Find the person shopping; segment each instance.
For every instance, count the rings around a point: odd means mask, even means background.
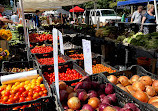
[[[153,16],[154,9],[154,5],[152,4],[148,4],[147,9],[148,7],[148,10],[143,17],[142,22],[141,31],[145,32],[143,33],[146,34],[151,33],[156,31],[156,18],[154,14]]]
[[[142,13],[143,7],[141,6],[139,6],[137,11],[134,12],[131,19],[131,23],[136,23],[140,24],[142,20],[142,16],[143,18]]]

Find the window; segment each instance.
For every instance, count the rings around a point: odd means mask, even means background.
[[[100,11],[97,11],[96,16],[100,16]]]
[[[104,16],[116,16],[116,15],[115,11],[111,10],[103,10],[101,12],[103,17]]]
[[[95,16],[95,14],[93,10],[91,13],[92,16]]]

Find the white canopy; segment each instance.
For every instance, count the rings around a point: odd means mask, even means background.
[[[24,11],[27,11],[38,10],[36,9],[41,10],[39,9],[44,10],[48,10],[57,9],[58,7],[65,6],[76,5],[91,1],[94,1],[92,0],[23,0]]]

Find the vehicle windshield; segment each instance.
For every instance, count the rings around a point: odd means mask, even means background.
[[[116,13],[112,10],[101,10],[102,16],[116,16]]]

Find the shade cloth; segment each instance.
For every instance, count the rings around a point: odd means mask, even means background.
[[[76,5],[91,1],[94,1],[92,0],[23,0],[24,11],[40,10],[53,10],[59,8],[57,7],[65,6]]]
[[[77,6],[75,6],[75,7],[69,10],[69,12],[74,12],[72,11],[77,12],[84,12],[84,9],[81,8]]]

